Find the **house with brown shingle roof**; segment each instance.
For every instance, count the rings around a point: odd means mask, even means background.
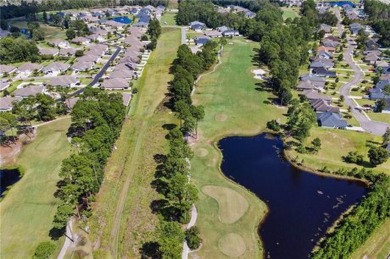
[[[74,56],[77,50],[77,49],[70,47],[72,48],[61,48],[59,51],[59,56],[69,57],[70,56]]]
[[[80,80],[77,77],[73,76],[63,75],[65,76],[60,76],[54,77],[50,79],[49,84],[53,86],[70,87],[75,87],[79,85],[80,84]]]
[[[41,55],[50,56],[55,56],[59,54],[59,50],[54,48],[40,48],[39,51]]]
[[[35,63],[26,63],[24,64],[18,68],[18,72],[19,71],[21,76],[24,77],[26,77],[30,75],[30,74],[36,70],[36,71],[40,71],[43,67],[41,64]]]
[[[92,69],[94,65],[94,62],[90,61],[79,61],[75,63],[71,66],[71,69],[78,72],[80,71],[84,71]]]

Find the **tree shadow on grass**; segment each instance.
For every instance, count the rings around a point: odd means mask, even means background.
[[[259,67],[264,64],[261,61],[260,55],[259,52],[259,48],[253,48],[253,51],[255,54],[251,56],[252,60],[251,60],[253,65]]]
[[[141,259],[147,259],[151,258],[156,259],[160,259],[162,258],[161,254],[159,250],[160,249],[160,245],[156,242],[154,241],[151,241],[144,243],[140,249],[139,250],[139,251],[141,255]]]

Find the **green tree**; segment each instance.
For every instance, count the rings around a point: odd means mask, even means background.
[[[387,127],[385,132],[382,137],[382,144],[384,145],[390,142],[390,127]]]
[[[76,37],[76,33],[74,29],[72,28],[70,28],[66,30],[66,35],[67,39],[68,39],[70,40],[75,38]]]
[[[42,121],[47,121],[51,120],[55,118],[55,101],[52,97],[45,94],[37,94],[35,101],[36,105],[37,114],[37,118]]]
[[[46,11],[43,11],[43,19],[44,23],[48,23],[48,16]]]
[[[312,143],[314,152],[318,152],[320,150],[321,146],[321,141],[318,137],[314,139],[313,139]]]
[[[194,226],[187,230],[186,229],[185,236],[187,237],[185,237],[188,247],[192,250],[198,249],[199,248],[202,241],[202,240],[199,236],[200,232],[198,228],[199,227]]]
[[[191,112],[192,116],[195,120],[195,131],[196,137],[198,134],[198,125],[199,121],[203,120],[205,115],[204,107],[200,105],[198,106],[191,105]]]
[[[339,62],[343,61],[344,57],[345,56],[341,53],[338,57],[337,59]]]
[[[185,239],[185,235],[182,230],[180,225],[176,222],[164,222],[163,220],[157,230],[157,232],[159,237],[158,240],[160,247],[159,249],[162,255],[162,258],[179,259],[181,258],[182,248],[182,244]]]
[[[57,209],[57,211],[54,217],[53,224],[53,228],[60,230],[64,230],[68,221],[73,214],[73,207],[72,205],[63,203],[64,204],[59,205]]]
[[[376,111],[378,112],[382,112],[386,105],[385,101],[382,99],[378,100],[376,102]]]
[[[0,28],[3,30],[8,30],[8,23],[5,19],[1,19],[0,22]]]
[[[45,39],[45,34],[42,28],[37,28],[32,30],[32,39],[36,41],[41,41]]]
[[[374,166],[376,166],[381,164],[387,161],[389,154],[387,150],[385,148],[381,147],[371,147],[368,152],[368,156],[371,164]]]
[[[33,259],[49,259],[55,250],[56,249],[56,245],[54,243],[49,241],[45,241],[38,244],[38,246],[37,246],[33,256]]]

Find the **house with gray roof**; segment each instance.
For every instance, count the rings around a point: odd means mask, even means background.
[[[336,77],[336,72],[334,71],[330,71],[323,67],[315,67],[317,68],[313,68],[312,71],[313,74],[323,77],[329,77],[333,78]]]
[[[196,45],[204,45],[211,40],[211,38],[206,36],[199,36],[194,39],[196,40],[194,40]]]
[[[222,31],[222,36],[227,37],[239,36],[240,35],[238,30],[227,30],[223,32]]]
[[[204,33],[205,36],[212,38],[218,38],[222,36],[222,33],[216,30],[206,30]]]
[[[229,30],[230,30],[232,29],[226,26],[222,26],[215,28],[218,29],[216,30],[222,33],[223,32]]]
[[[338,107],[332,106],[329,103],[329,102],[323,99],[319,99],[315,100],[311,100],[310,103],[315,112],[318,113],[326,112],[339,113],[339,111],[340,111]]]
[[[369,97],[371,100],[386,99],[390,99],[390,95],[385,92],[384,90],[386,86],[390,86],[390,79],[386,79],[384,80],[379,80],[375,87],[370,89],[369,92]]]
[[[64,102],[64,103],[68,110],[72,110],[75,105],[80,98],[78,97],[71,97],[67,99]]]
[[[360,23],[353,23],[351,24],[350,25],[350,30],[353,35],[357,35],[360,30],[364,28],[363,27]]]
[[[51,63],[42,69],[42,71],[46,74],[55,73],[53,74],[58,74],[63,72],[69,69],[71,65],[63,62],[54,62],[52,63]]]
[[[326,112],[322,113],[317,113],[317,117],[318,125],[321,127],[331,128],[340,129],[345,129],[348,125],[346,120],[342,118],[340,114],[339,113],[329,112]]]
[[[307,74],[302,76],[299,78],[303,81],[311,81],[309,82],[315,86],[315,87],[319,89],[323,89],[325,86],[326,80],[324,78],[311,74]]]
[[[305,81],[300,81],[298,85],[297,84],[296,88],[298,91],[310,90],[314,90],[316,87],[308,80],[303,80]]]
[[[318,68],[322,67],[326,69],[328,69],[334,66],[334,65],[333,61],[325,59],[318,59],[314,61],[310,64],[310,69]]]
[[[87,38],[80,36],[81,37],[77,37],[71,40],[71,42],[77,44],[81,44],[85,45],[89,43],[91,40]]]
[[[59,76],[51,78],[49,82],[49,85],[53,86],[70,87],[76,87],[80,84],[80,80],[77,77],[73,76],[66,75],[62,76]]]
[[[314,100],[316,100],[321,99],[326,101],[330,104],[332,99],[329,96],[321,94],[317,91],[313,90],[307,90],[303,92],[303,93],[309,101],[310,102]]]
[[[318,31],[318,32],[323,31],[326,33],[330,33],[332,31],[332,27],[329,25],[323,23],[321,24],[320,25]]]
[[[74,56],[77,50],[77,49],[70,47],[72,48],[61,48],[59,51],[59,56],[66,57]]]
[[[194,21],[190,23],[189,24],[190,29],[195,31],[200,32],[205,29],[206,29],[206,25],[203,23],[198,21]]]
[[[6,89],[10,86],[10,82],[5,80],[1,80],[0,83],[0,91],[2,91]]]
[[[9,111],[11,111],[13,107],[13,103],[16,102],[20,101],[22,98],[20,97],[6,96],[4,97],[0,97],[0,112]]]
[[[77,72],[89,70],[93,68],[94,66],[94,62],[92,61],[85,61],[79,60],[71,66],[71,69]]]
[[[122,93],[123,103],[123,105],[127,106],[125,107],[129,106],[132,96],[132,94],[130,93]]]
[[[21,76],[24,77],[26,77],[33,73],[35,71],[39,71],[44,67],[40,64],[36,63],[30,63],[30,62],[22,65],[18,68],[18,72],[19,70]]]
[[[35,96],[40,93],[43,93],[45,89],[46,88],[42,85],[36,85],[32,84],[21,88],[16,89],[13,94],[14,94],[15,97],[21,97],[23,98],[31,96]]]
[[[121,78],[110,78],[112,79],[107,79],[102,82],[101,85],[104,89],[117,90],[121,90],[130,88],[129,87],[129,80]]]
[[[9,65],[5,65],[1,64],[0,67],[0,72],[1,76],[5,73],[9,73],[7,74],[11,73],[16,72],[17,68],[15,66]]]
[[[70,46],[69,42],[65,40],[59,39],[52,39],[54,40],[50,40],[49,43],[50,43],[54,46],[62,48],[69,48]]]
[[[55,56],[59,54],[59,50],[55,48],[41,48],[40,47],[39,52],[41,55],[50,56]]]

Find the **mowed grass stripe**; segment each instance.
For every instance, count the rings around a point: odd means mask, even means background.
[[[4,199],[0,204],[0,224],[1,242],[0,258],[31,258],[38,243],[49,240],[49,230],[51,229],[53,217],[55,213],[57,204],[54,194],[57,188],[56,185],[59,179],[59,173],[62,160],[69,156],[70,152],[70,145],[66,137],[66,133],[70,124],[70,118],[65,118],[40,127],[39,126],[36,138],[31,143],[24,146],[22,151],[16,163],[25,169],[25,173],[22,179],[14,185]]]

